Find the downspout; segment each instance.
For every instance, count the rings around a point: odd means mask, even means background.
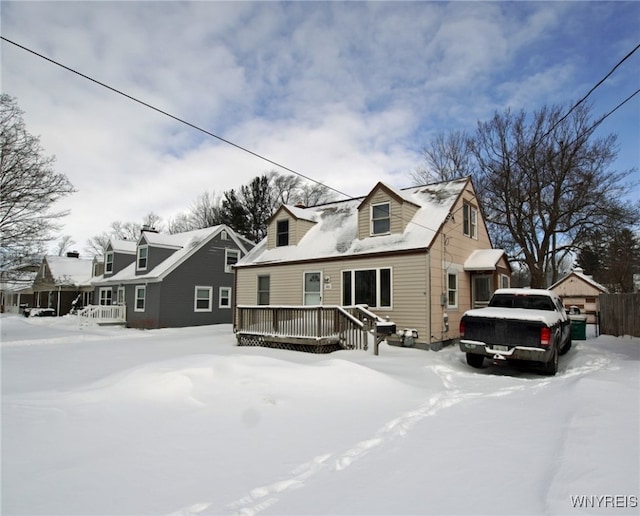
[[[431,263],[431,256],[430,249],[427,249],[427,268],[428,274],[427,297],[427,328],[428,330],[427,343],[430,347],[432,339],[432,286]]]
[[[57,304],[56,315],[59,316],[60,316],[60,302],[61,290],[61,286],[59,286],[58,289]]]

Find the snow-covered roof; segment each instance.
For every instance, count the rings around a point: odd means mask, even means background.
[[[484,249],[480,250],[474,250],[464,263],[464,270],[469,271],[485,271],[496,270],[497,264],[504,254],[504,251],[500,249]]]
[[[114,239],[110,240],[111,247],[114,252],[129,254],[136,254],[137,242],[132,240]]]
[[[136,274],[136,262],[132,263],[122,270],[106,279],[103,277],[93,282],[94,285],[101,284],[124,283],[134,281],[156,281],[160,280],[191,256],[208,241],[223,230],[227,230],[229,236],[235,240],[242,250],[247,251],[242,241],[236,238],[235,233],[225,225],[220,225],[212,227],[182,233],[170,234],[172,235],[149,232],[144,233],[145,240],[152,246],[176,248],[176,251],[146,274]]]
[[[586,283],[591,285],[597,289],[605,293],[609,292],[607,288],[601,284],[595,281],[591,276],[584,274],[584,270],[580,268],[576,268],[571,272],[549,287],[549,289],[552,289],[559,285],[568,279],[572,276],[574,276],[580,279]]]
[[[397,194],[403,199],[414,204],[419,208],[407,226],[404,232],[400,233],[358,239],[358,209],[365,197],[336,202],[308,208],[296,208],[296,217],[317,222],[302,238],[297,245],[284,246],[268,249],[264,241],[256,247],[238,263],[237,267],[259,264],[276,263],[336,257],[361,255],[375,253],[429,248],[439,229],[468,182],[466,178],[457,180],[401,190]],[[305,213],[306,217],[298,217],[300,211]]]
[[[56,256],[47,256],[45,259],[50,271],[56,285],[89,285],[92,279],[93,263],[93,259],[85,259],[72,257]]]

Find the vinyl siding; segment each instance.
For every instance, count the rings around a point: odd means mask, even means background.
[[[428,334],[428,312],[427,308],[428,290],[428,255],[424,252],[404,254],[344,260],[339,260],[274,266],[246,267],[237,269],[237,288],[236,297],[238,305],[257,305],[257,278],[261,275],[270,275],[270,305],[303,305],[303,272],[321,271],[323,278],[322,305],[342,305],[342,271],[358,269],[375,269],[391,267],[392,271],[392,308],[373,308],[374,313],[382,317],[388,317],[400,327],[417,328],[421,336]]]

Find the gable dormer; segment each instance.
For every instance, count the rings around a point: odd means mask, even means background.
[[[379,236],[404,233],[406,227],[418,210],[421,207],[409,199],[402,193],[380,181],[358,206],[358,238],[362,239]]]
[[[153,231],[143,231],[138,241],[136,251],[136,275],[143,275],[148,273],[182,247],[172,241],[172,235],[163,235]]]
[[[294,246],[298,244],[304,236],[316,223],[314,214],[301,207],[285,205],[282,205],[274,214],[270,219],[267,230],[267,248],[272,249],[278,247]]]
[[[104,251],[103,271],[104,277],[109,277],[119,272],[135,261],[136,255],[136,242],[128,240],[111,239]]]

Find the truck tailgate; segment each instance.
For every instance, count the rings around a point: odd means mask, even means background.
[[[464,320],[465,329],[464,340],[471,340],[483,342],[492,345],[522,346],[531,347],[540,347],[540,330],[543,325],[541,323],[533,321],[518,321],[502,319],[474,317],[465,317]]]

